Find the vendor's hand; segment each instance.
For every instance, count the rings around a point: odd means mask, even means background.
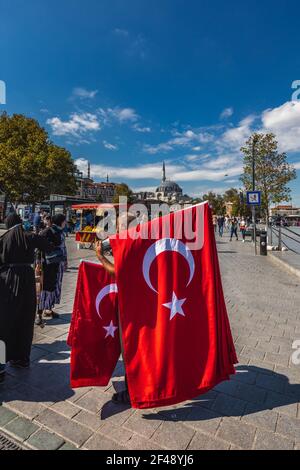
[[[96,254],[99,260],[101,261],[103,258],[104,257],[103,252],[102,240],[98,240],[97,242],[96,240]]]

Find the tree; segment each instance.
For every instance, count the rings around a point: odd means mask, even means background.
[[[214,214],[219,215],[225,215],[226,209],[224,201],[222,196],[211,191],[207,194],[203,195],[203,201],[208,201],[212,210]]]
[[[225,203],[232,203],[232,216],[234,217],[241,216],[248,217],[246,216],[251,216],[251,212],[250,208],[246,205],[246,202],[242,196],[241,192],[235,188],[230,188],[229,190],[225,191],[223,198]]]
[[[119,183],[121,184],[117,184],[115,190],[115,194],[113,200],[114,203],[118,203],[119,201],[119,197],[122,196],[126,196],[128,199],[128,203],[132,202],[133,193],[132,191],[127,184],[123,183]]]
[[[76,181],[74,175],[75,167],[69,152],[63,148],[56,146],[50,142],[47,133],[36,120],[21,115],[15,114],[10,117],[4,112],[0,117],[0,186],[9,201],[17,204],[21,202],[33,203],[40,202],[49,197],[52,192],[57,192],[65,194],[74,194],[76,187]]]
[[[247,141],[241,149],[244,160],[244,172],[241,178],[246,190],[252,190],[252,159],[254,154],[255,170],[255,187],[262,192],[262,209],[267,219],[269,212],[270,204],[290,200],[290,189],[287,184],[292,180],[296,178],[296,172],[292,165],[288,164],[286,153],[278,153],[278,144],[274,134],[270,133],[264,134],[258,133],[254,133]]]

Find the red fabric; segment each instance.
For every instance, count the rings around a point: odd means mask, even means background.
[[[173,251],[164,251],[157,255],[150,264],[148,285],[144,274],[148,269],[143,270],[147,250],[155,243],[155,239],[123,239],[122,233],[110,239],[114,255],[124,351],[124,359],[132,407],[147,408],[169,405],[193,398],[209,390],[221,381],[229,379],[229,375],[235,372],[233,365],[237,360],[232,338],[223,295],[210,206],[206,203],[174,213],[170,216],[171,225],[169,239],[176,239],[178,231],[188,217],[192,219],[194,228],[203,240],[203,246],[191,252],[194,260],[194,275],[190,281],[191,268],[183,255]],[[166,217],[161,217],[141,226],[141,230],[150,231],[156,228],[161,239],[166,239],[164,232],[167,221]],[[177,312],[171,319],[171,308],[162,304],[170,304],[174,292],[180,301],[183,315]],[[128,234],[132,235],[136,229],[129,229]],[[184,236],[180,239],[186,245],[187,240]]]
[[[118,315],[117,294],[114,292],[109,293],[105,290],[106,286],[115,285],[115,279],[106,272],[102,265],[88,262],[81,262],[79,270],[72,319],[67,342],[71,348],[71,384],[72,388],[88,386],[105,386],[108,384],[120,355],[120,337],[119,328],[111,330],[113,335],[106,336],[108,332],[104,327],[108,327],[112,323],[115,327],[118,326]],[[103,296],[98,309],[98,314],[96,305],[97,297],[101,291]],[[114,291],[114,287],[110,288]]]

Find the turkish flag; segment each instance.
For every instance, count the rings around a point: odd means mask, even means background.
[[[110,238],[114,256],[124,351],[123,355],[132,406],[136,408],[148,408],[169,405],[190,399],[206,392],[235,372],[234,365],[237,361],[223,294],[211,213],[208,203],[203,203],[156,219],[137,227],[133,227]]]
[[[120,340],[118,322],[117,286],[113,277],[107,273],[101,264],[88,262],[81,262],[79,269],[72,319],[67,342],[71,349],[71,384],[72,388],[88,386],[104,386],[108,384],[120,355]]]

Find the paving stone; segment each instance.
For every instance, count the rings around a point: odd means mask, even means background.
[[[37,425],[28,420],[27,419],[18,417],[14,420],[8,423],[4,428],[19,439],[23,441],[29,438],[29,436],[39,429]]]
[[[286,414],[292,417],[296,417],[298,409],[297,402],[291,397],[283,394],[279,394],[275,392],[267,392],[267,398],[265,404],[265,408],[274,409],[281,414]]]
[[[285,436],[288,436],[298,440],[300,440],[300,419],[295,418],[288,416],[287,416],[280,414],[278,420],[277,425],[276,432]]]
[[[293,440],[284,437],[278,434],[275,434],[271,432],[258,430],[255,440],[254,447],[255,450],[291,450],[294,448],[294,444]]]
[[[123,427],[132,431],[146,438],[150,439],[156,430],[157,430],[161,423],[161,416],[157,413],[157,419],[150,418],[149,414],[138,411],[129,417],[129,419],[124,423]],[[147,418],[148,415],[148,420]]]
[[[230,448],[230,444],[227,442],[204,434],[199,432],[197,432],[193,438],[191,442],[188,447],[188,450],[227,450]]]
[[[256,384],[261,387],[270,390],[281,393],[284,391],[285,385],[281,379],[276,377],[277,376],[271,376],[271,377],[264,374],[259,374],[257,377]]]
[[[3,427],[18,416],[16,414],[10,410],[3,406],[0,406],[0,427]]]
[[[248,423],[260,428],[275,432],[277,420],[278,420],[278,414],[271,410],[267,410],[263,409],[261,410],[255,405],[249,403],[246,408],[242,421],[246,421]]]
[[[84,445],[84,449],[91,450],[126,450],[126,447],[123,446],[112,440],[107,438],[102,435],[97,433],[97,434],[93,435]]]
[[[247,424],[240,421],[230,418],[228,419],[223,419],[217,432],[216,438],[217,437],[244,449],[251,449],[254,441],[255,431],[255,427]]]
[[[78,448],[72,444],[66,442],[63,446],[58,449],[59,450],[67,451],[70,450],[68,451],[78,450]]]
[[[104,404],[108,402],[110,398],[109,397],[109,396],[100,391],[96,389],[90,391],[83,396],[83,397],[76,401],[76,405],[79,407],[86,409],[88,411],[95,413],[100,411]]]
[[[223,394],[219,394],[212,407],[212,410],[220,413],[223,415],[234,416],[238,416],[242,415],[246,407],[246,402],[243,401],[233,397]]]
[[[181,449],[183,450],[187,448],[189,444],[195,433],[195,431],[177,422],[173,422],[163,422],[153,436],[151,440],[157,443],[167,449]]]
[[[29,438],[25,443],[39,450],[56,450],[60,448],[64,443],[66,441],[60,437],[52,433],[50,433],[44,430],[39,430]]]
[[[131,439],[126,443],[126,448],[130,449],[131,450],[162,450],[162,448],[157,444],[137,434],[133,435],[132,435]]]
[[[103,424],[101,420],[99,415],[95,414],[93,414],[82,409],[79,413],[74,416],[73,420],[93,430],[93,431],[97,431]]]
[[[63,402],[56,403],[50,408],[59,413],[60,413],[69,418],[73,418],[74,416],[80,412],[80,408],[72,404],[65,401]]]
[[[185,422],[186,425],[196,430],[204,431],[205,433],[215,435],[221,421],[220,414],[208,409],[198,406],[192,408]]]
[[[80,446],[92,435],[92,431],[85,427],[55,412],[50,409],[48,409],[36,418],[36,421],[41,424],[48,428],[49,430],[53,431],[64,438],[70,441],[76,445]]]
[[[109,438],[113,440],[122,445],[126,445],[127,441],[129,441],[133,434],[133,432],[123,427],[113,425],[113,424],[106,422],[105,421],[97,433],[99,433],[107,438]]]

